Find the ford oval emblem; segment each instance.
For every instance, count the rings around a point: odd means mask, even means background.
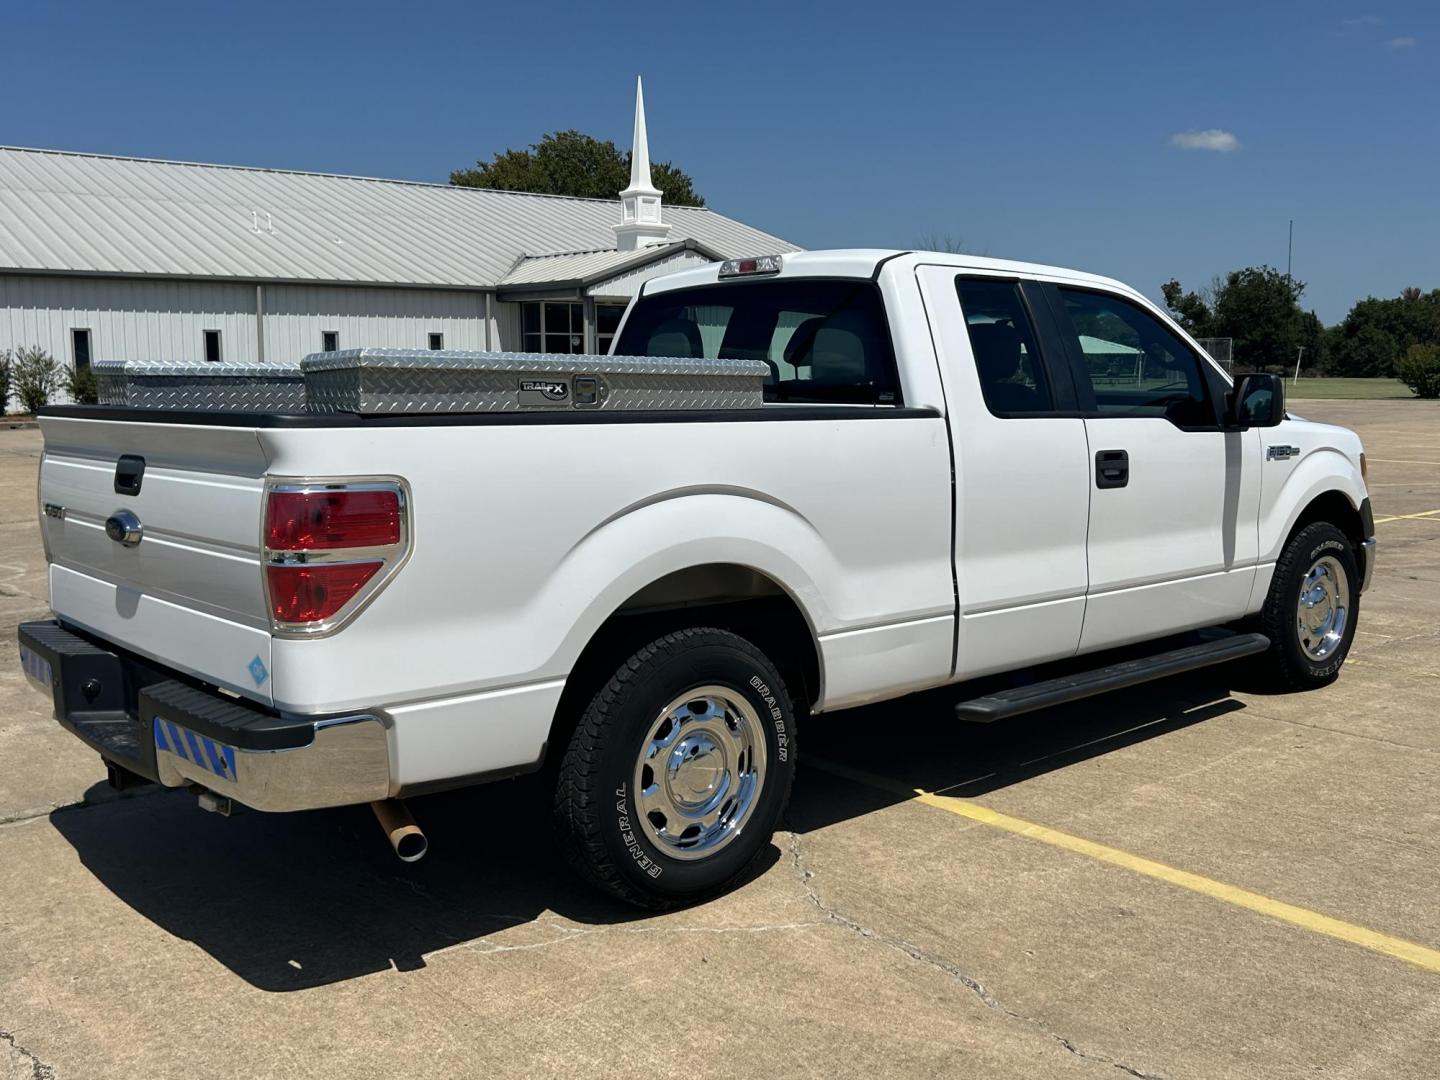
[[[137,516],[129,510],[119,510],[105,521],[105,532],[110,539],[127,547],[137,546],[143,538],[143,526]]]

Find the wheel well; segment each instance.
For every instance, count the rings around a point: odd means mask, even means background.
[[[1352,506],[1347,496],[1336,489],[1323,493],[1315,498],[1303,509],[1286,538],[1286,545],[1302,529],[1317,521],[1329,522],[1344,532],[1354,546],[1358,557],[1364,540],[1364,528],[1359,511]]]
[[[669,632],[690,627],[711,626],[728,630],[752,642],[775,664],[794,699],[797,715],[806,715],[820,694],[819,652],[809,623],[795,599],[770,577],[751,568],[733,564],[706,564],[668,574],[634,593],[596,630],[573,666],[555,713],[545,755],[547,767],[557,764],[588,701],[624,660],[644,645]]]

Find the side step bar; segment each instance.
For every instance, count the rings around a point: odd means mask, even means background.
[[[954,707],[957,718],[964,721],[988,723],[1021,714],[1260,653],[1269,648],[1270,640],[1263,633],[1246,633],[1224,638],[1006,690],[961,702]]]

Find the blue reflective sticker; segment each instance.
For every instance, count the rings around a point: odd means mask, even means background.
[[[28,676],[47,686],[53,686],[53,675],[50,663],[44,657],[22,644],[19,651],[22,669]]]
[[[216,743],[208,738],[203,738],[203,743],[212,771],[223,778],[226,776],[224,763]]]
[[[194,763],[203,767],[205,764],[203,752],[199,744],[198,737],[192,732],[187,729],[181,729],[186,740],[190,751],[190,758]]]
[[[188,760],[188,756],[184,748],[179,729],[172,723],[166,720],[166,724],[170,737],[172,750],[175,754],[183,759]]]
[[[268,672],[266,666],[257,654],[248,665],[248,669],[254,681],[257,686],[262,685],[268,676]]]

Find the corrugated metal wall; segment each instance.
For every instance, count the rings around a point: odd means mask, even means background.
[[[494,349],[505,351],[518,351],[522,350],[521,305],[517,303],[505,303],[497,302],[493,304],[496,326],[496,336],[492,338]]]
[[[0,351],[39,344],[68,367],[73,363],[71,329],[90,329],[92,359],[198,362],[204,359],[204,330],[221,330],[222,359],[233,363],[258,361],[255,284],[0,274]],[[446,349],[483,349],[485,345],[485,293],[476,291],[294,285],[264,285],[264,354],[266,361],[293,361],[322,348],[322,331],[338,330],[341,347],[427,347],[429,332],[443,332]],[[512,340],[518,345],[518,313],[506,317],[516,324]],[[499,340],[497,327],[491,326],[491,344]]]
[[[133,359],[194,362],[204,359],[203,330],[218,329],[222,334],[223,360],[254,361],[256,350],[254,285],[202,282],[49,277],[0,274],[0,351],[39,344],[68,367],[72,362],[71,329],[89,328],[93,359]]]
[[[429,333],[442,332],[446,349],[480,350],[485,347],[485,296],[482,292],[463,291],[316,286],[266,285],[264,290],[265,324],[265,355],[267,360],[294,360],[321,350],[323,331],[338,331],[340,348],[369,347],[427,348]]]

